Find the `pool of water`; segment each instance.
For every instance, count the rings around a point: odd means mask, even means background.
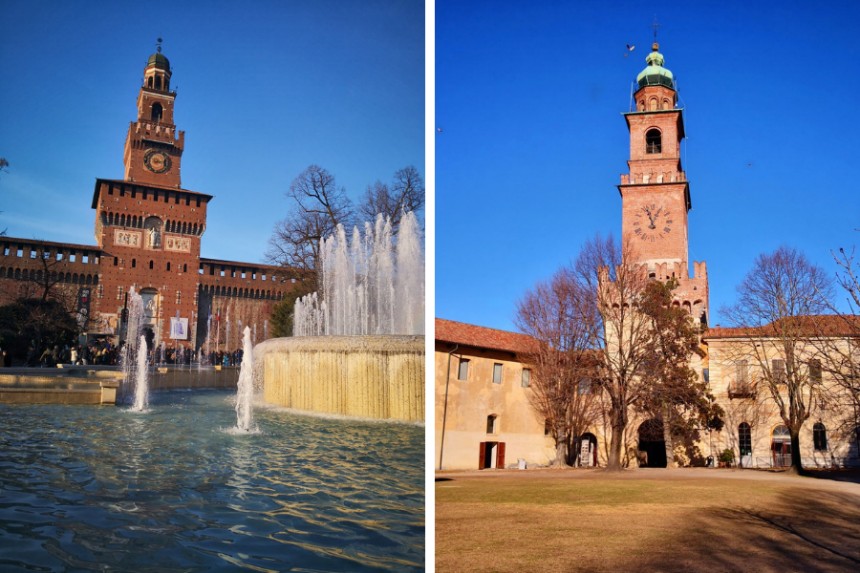
[[[414,425],[325,419],[270,409],[254,410],[259,433],[246,434],[227,431],[235,426],[234,394],[221,391],[153,393],[148,411],[139,414],[123,407],[28,405],[0,405],[0,571],[235,571],[418,571],[424,568],[424,427]]]

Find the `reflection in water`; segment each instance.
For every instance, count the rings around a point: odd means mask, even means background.
[[[262,571],[407,571],[424,569],[423,427],[407,425],[320,419],[264,409],[256,416],[260,434],[234,434],[222,431],[236,423],[230,394],[225,392],[173,392],[154,395],[146,417],[118,408],[0,405],[0,568],[190,571],[231,570],[239,566]]]

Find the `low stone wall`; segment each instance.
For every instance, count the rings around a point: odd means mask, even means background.
[[[116,367],[82,366],[61,365],[57,368],[26,368],[0,369],[0,403],[53,404],[115,404],[119,387],[123,378],[122,372]],[[238,367],[214,367],[201,368],[157,367],[151,369],[149,375],[149,391],[183,389],[237,389]]]
[[[425,349],[423,336],[323,336],[271,339],[258,344],[254,351],[255,365],[262,378],[264,400],[269,404],[309,411],[357,417],[422,422],[425,418]]]

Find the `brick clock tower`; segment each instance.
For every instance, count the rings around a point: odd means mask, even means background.
[[[176,93],[170,90],[171,69],[168,59],[162,54],[160,45],[156,53],[150,57],[144,70],[144,83],[140,90],[137,100],[137,121],[130,124],[125,144],[124,154],[125,180],[167,187],[180,188],[180,164],[184,143],[184,131],[176,131],[173,116]]]
[[[622,236],[632,244],[636,261],[647,267],[648,276],[660,280],[679,279],[679,287],[675,292],[676,302],[686,308],[696,319],[707,325],[708,313],[708,287],[706,263],[695,261],[693,277],[689,275],[688,250],[688,213],[691,208],[689,185],[681,165],[681,142],[684,137],[683,110],[678,107],[673,74],[664,65],[664,58],[656,41],[646,59],[647,67],[637,75],[638,88],[633,97],[636,110],[624,114],[630,135],[629,174],[623,174],[618,188],[622,198]]]
[[[176,93],[170,90],[171,65],[158,46],[157,53],[150,56],[144,70],[143,84],[137,98],[137,120],[130,123],[123,153],[125,179],[121,180],[96,179],[92,208],[96,209],[95,238],[102,252],[100,264],[101,278],[97,293],[102,314],[115,332],[120,332],[122,311],[126,304],[126,294],[132,286],[144,299],[146,328],[156,344],[189,346],[193,345],[198,312],[200,253],[201,239],[206,227],[206,208],[212,196],[181,188],[180,169],[185,133],[176,129],[173,118]]]

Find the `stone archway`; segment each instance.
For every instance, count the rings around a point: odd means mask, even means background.
[[[667,467],[666,448],[663,431],[663,423],[661,419],[657,418],[652,418],[641,423],[638,430],[638,445],[639,467],[653,467],[663,468]]]

